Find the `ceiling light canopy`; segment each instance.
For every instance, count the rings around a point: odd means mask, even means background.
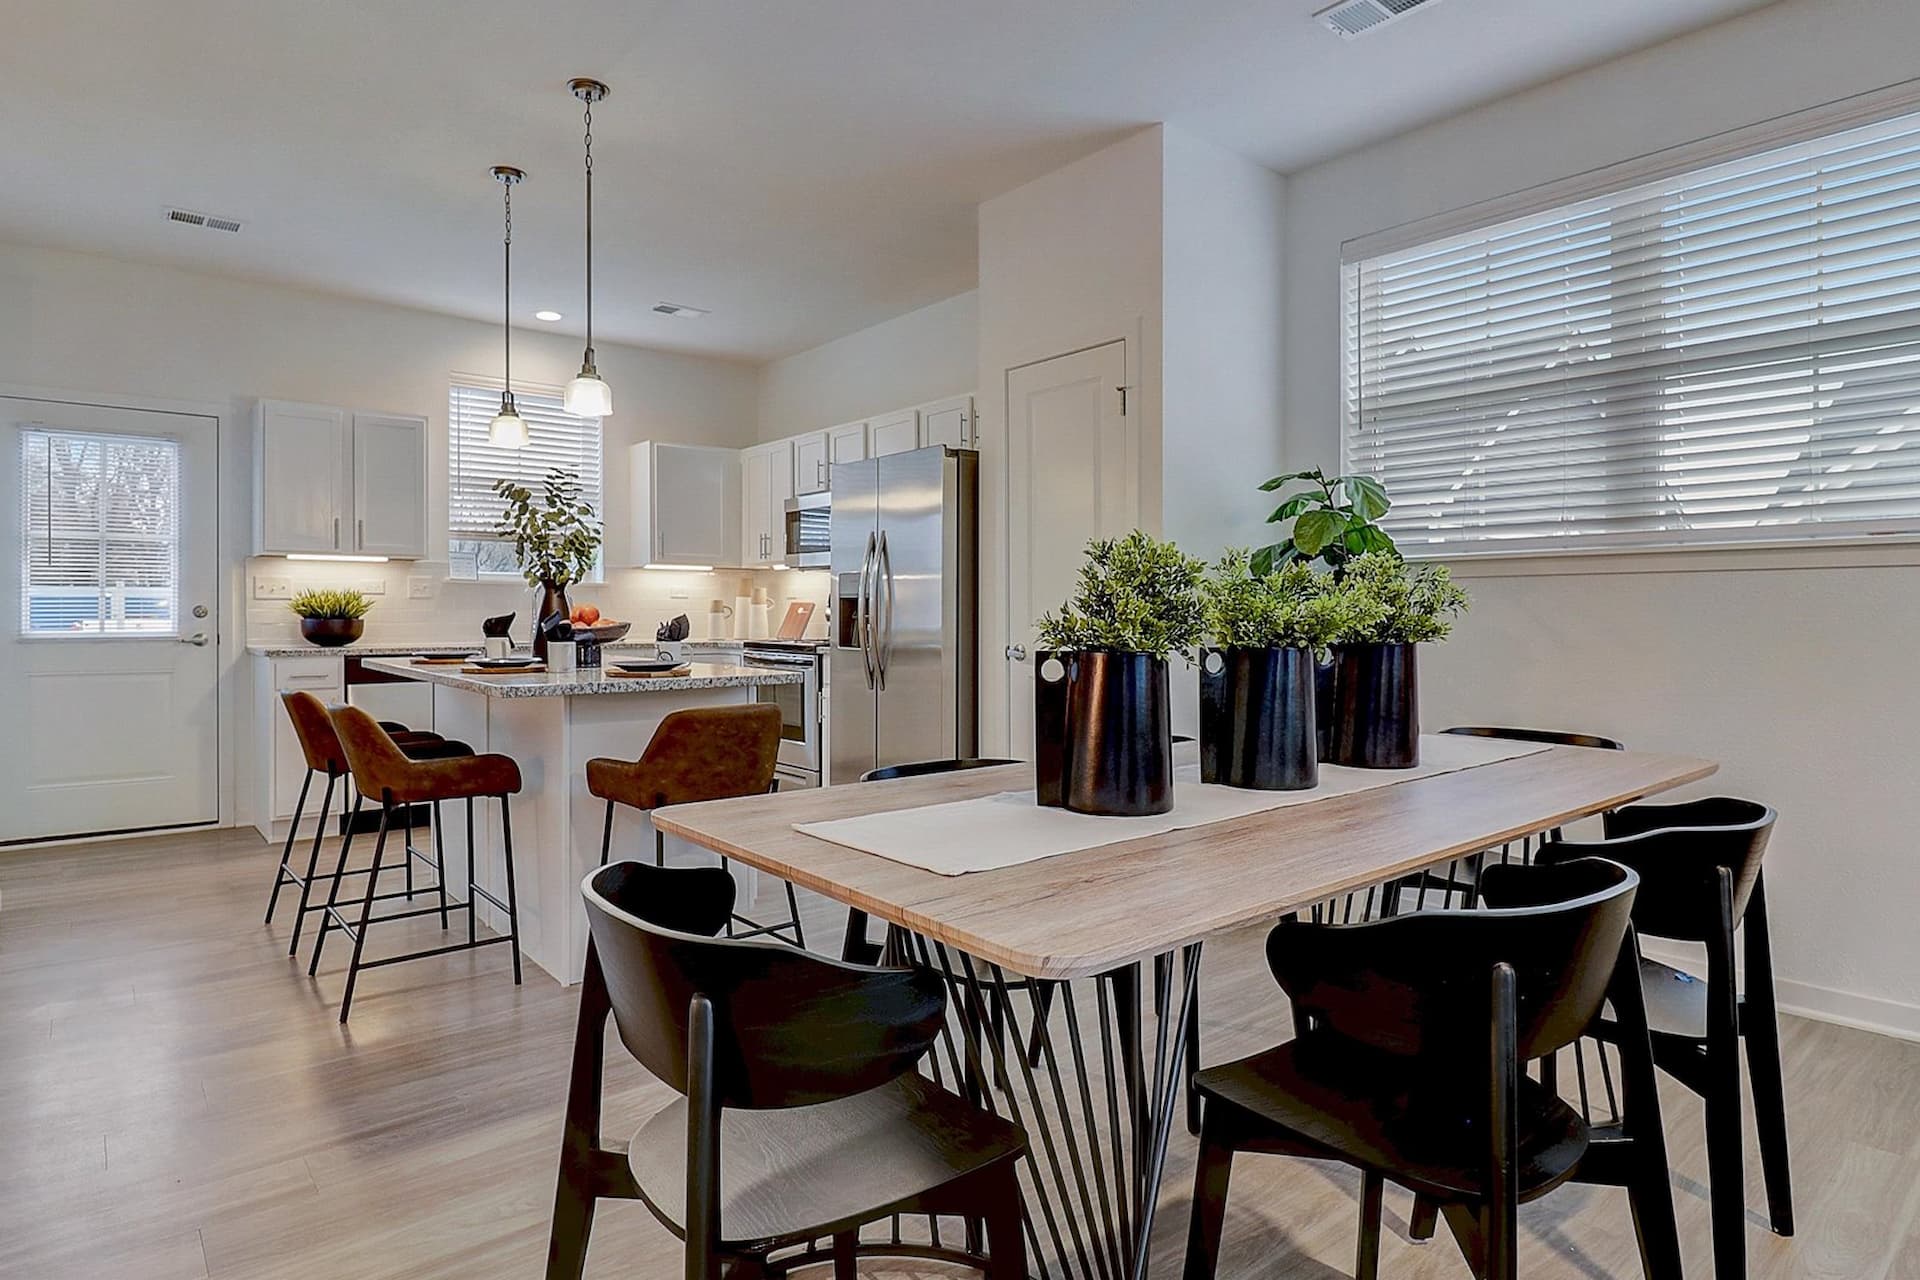
[[[603,418],[612,413],[612,396],[610,387],[597,371],[593,341],[592,318],[593,297],[592,206],[593,163],[592,150],[592,110],[594,104],[605,99],[610,91],[604,83],[588,78],[576,78],[569,83],[571,93],[584,104],[586,297],[584,356],[580,372],[566,385],[562,404],[568,413],[582,417]]]
[[[489,423],[488,434],[490,444],[496,447],[516,449],[528,444],[529,430],[525,420],[518,415],[511,386],[511,237],[512,230],[511,195],[513,187],[525,179],[524,171],[510,166],[494,166],[490,172],[502,184],[504,213],[503,256],[503,348],[504,355],[503,387],[500,411]]]

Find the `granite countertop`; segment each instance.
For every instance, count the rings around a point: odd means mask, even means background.
[[[801,670],[694,662],[685,676],[632,678],[609,676],[601,669],[588,669],[566,674],[483,675],[466,673],[458,666],[417,665],[403,658],[372,658],[365,663],[369,669],[492,697],[530,698],[640,694],[801,683],[807,678]],[[420,652],[419,646],[405,652]]]
[[[250,642],[246,647],[248,654],[269,659],[335,656],[368,658],[409,656],[421,653],[478,653],[482,646],[477,641],[466,643],[369,643],[359,642],[332,648],[301,642],[284,643]],[[684,642],[689,653],[738,651],[745,642],[740,640],[689,640]],[[658,642],[635,640],[630,638],[602,646],[604,650],[651,650],[658,648]],[[527,652],[523,646],[518,652]]]

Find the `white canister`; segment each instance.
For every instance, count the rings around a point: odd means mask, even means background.
[[[484,638],[484,656],[491,659],[499,659],[511,656],[513,648],[513,640],[507,636],[490,636]]]
[[[577,644],[573,641],[548,640],[547,646],[546,665],[550,674],[574,674],[577,668]]]

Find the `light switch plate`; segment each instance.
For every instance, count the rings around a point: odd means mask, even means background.
[[[292,596],[290,579],[284,577],[257,575],[253,579],[253,598],[257,600],[289,600]]]
[[[363,595],[373,596],[384,595],[386,591],[386,582],[382,579],[368,579],[358,583],[356,587]]]
[[[686,585],[676,584],[670,587],[669,594],[670,599],[681,600],[688,599],[690,594]]]
[[[408,595],[410,599],[428,599],[433,597],[435,583],[431,577],[423,576],[410,576],[408,580]]]

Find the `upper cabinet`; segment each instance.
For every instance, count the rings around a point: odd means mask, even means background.
[[[424,558],[426,554],[426,419],[414,416],[357,413],[339,408],[279,401],[262,401],[255,412],[254,554],[329,554]]]
[[[827,490],[829,485],[830,450],[828,433],[823,431],[793,437],[794,489],[796,495],[808,494]]]
[[[735,566],[741,564],[742,500],[741,452],[730,449],[644,441],[631,447],[629,458],[631,563],[636,566]]]
[[[878,457],[915,450],[921,446],[919,435],[919,411],[914,408],[873,418],[870,423],[870,456]]]
[[[862,421],[842,425],[828,429],[829,472],[832,465],[865,460],[869,456],[868,445],[868,422]]]
[[[918,411],[920,427],[919,440],[920,447],[939,445],[961,449],[971,449],[975,447],[973,396],[964,395],[922,405]]]
[[[785,504],[794,494],[794,463],[796,452],[792,438],[751,447],[740,452],[742,488],[741,542],[739,564],[743,567],[771,566],[785,561]]]

